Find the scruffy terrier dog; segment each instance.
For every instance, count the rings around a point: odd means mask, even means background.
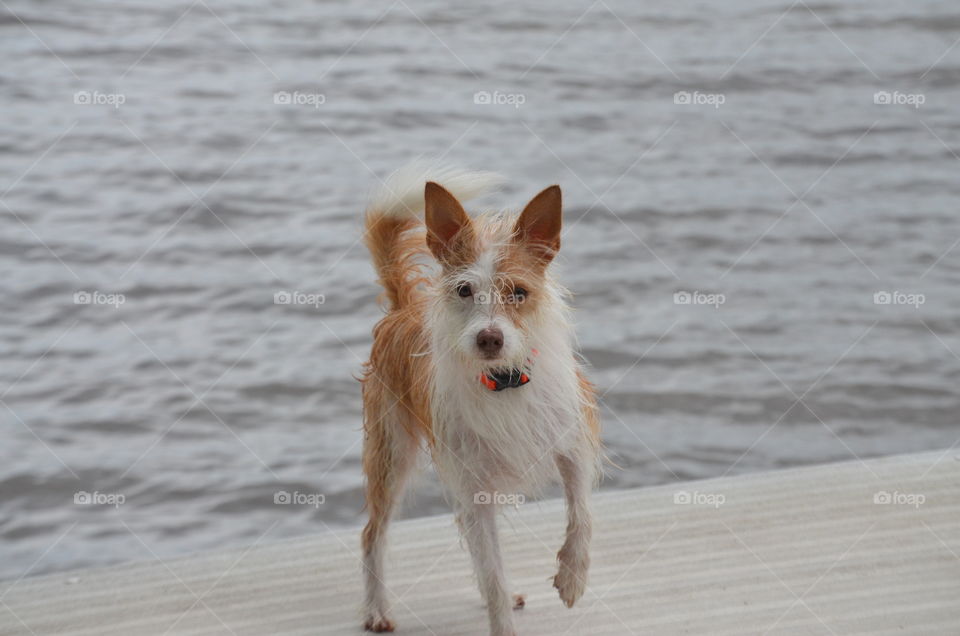
[[[584,592],[590,559],[591,521],[587,498],[599,475],[599,421],[594,390],[578,364],[565,289],[552,278],[549,266],[561,244],[561,190],[553,185],[536,195],[519,215],[489,213],[470,218],[460,203],[497,186],[497,175],[421,165],[411,165],[392,175],[366,212],[366,240],[388,304],[388,312],[375,328],[372,351],[363,376],[364,440],[363,459],[369,520],[362,534],[365,585],[365,629],[375,632],[393,632],[383,568],[386,529],[422,446],[426,447],[451,498],[489,616],[491,636],[515,635],[511,609],[522,607],[523,599],[508,592],[498,542],[496,519],[502,494],[535,493],[550,483],[563,482],[568,522],[553,584],[564,604],[571,607]],[[430,271],[428,250],[440,266]]]

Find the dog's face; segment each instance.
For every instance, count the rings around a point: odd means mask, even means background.
[[[446,341],[466,360],[481,370],[506,367],[520,367],[530,352],[529,336],[537,321],[538,310],[543,303],[551,301],[546,285],[546,269],[559,249],[561,224],[561,194],[559,186],[551,186],[533,198],[514,223],[499,217],[482,217],[472,221],[454,196],[432,181],[425,188],[425,215],[428,247],[442,266],[442,275],[437,284],[442,307],[439,328],[445,330]]]

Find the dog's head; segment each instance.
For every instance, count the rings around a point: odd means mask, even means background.
[[[516,219],[501,215],[485,215],[471,220],[457,199],[440,185],[429,181],[425,190],[425,214],[428,247],[442,266],[442,273],[437,284],[440,320],[437,327],[444,330],[444,340],[466,360],[481,370],[521,366],[530,352],[531,334],[541,325],[545,307],[558,300],[546,270],[560,247],[561,217],[561,192],[559,186],[551,186],[535,196]]]

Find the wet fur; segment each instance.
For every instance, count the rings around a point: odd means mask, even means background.
[[[562,601],[571,607],[584,591],[589,563],[590,517],[586,499],[599,474],[599,422],[594,391],[576,360],[567,291],[552,278],[548,267],[559,246],[560,191],[555,185],[534,198],[521,214],[488,213],[470,219],[459,204],[496,184],[496,176],[414,163],[391,177],[366,212],[366,241],[381,283],[388,312],[375,328],[373,348],[363,376],[364,434],[363,464],[369,520],[362,534],[365,582],[364,628],[377,632],[394,630],[382,571],[386,528],[416,461],[417,450],[425,445],[450,496],[459,526],[472,556],[480,590],[487,604],[491,635],[514,635],[511,610],[524,604],[508,593],[499,552],[496,521],[497,505],[477,502],[478,492],[535,495],[548,483],[563,482],[568,512],[566,539],[558,554],[559,570],[554,580]],[[493,393],[477,380],[490,365],[520,367],[535,348],[538,352],[530,384]],[[491,325],[503,331],[504,346],[497,361],[482,359],[475,347],[476,332]],[[530,293],[523,302],[510,302],[512,291],[520,286]],[[466,281],[475,294],[469,299],[460,298],[456,289]],[[491,303],[475,302],[484,292]]]

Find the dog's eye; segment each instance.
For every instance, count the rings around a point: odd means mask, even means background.
[[[463,298],[472,296],[473,292],[471,287],[469,283],[459,283],[456,289],[458,296]]]
[[[528,291],[522,287],[515,287],[511,295],[511,299],[515,302],[522,302],[526,299],[528,295]]]

